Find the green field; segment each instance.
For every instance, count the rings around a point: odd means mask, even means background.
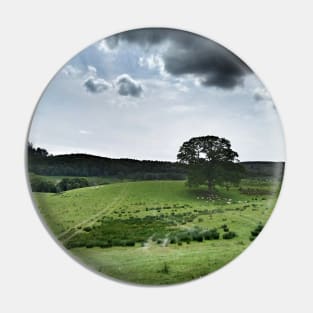
[[[114,183],[72,190],[61,193],[34,193],[34,197],[40,211],[49,227],[64,246],[84,263],[95,270],[115,278],[141,284],[156,285],[178,283],[203,276],[223,266],[243,251],[251,242],[268,219],[276,202],[280,187],[280,181],[259,178],[242,180],[240,187],[232,187],[228,190],[219,186],[215,197],[208,197],[205,188],[189,189],[183,181],[147,181]]]

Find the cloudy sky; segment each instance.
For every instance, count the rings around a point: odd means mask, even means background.
[[[87,153],[116,158],[128,158],[175,161],[179,147],[185,141],[193,137],[208,135],[214,135],[227,138],[231,141],[233,149],[238,152],[240,161],[255,160],[268,160],[279,161],[285,158],[284,141],[279,117],[270,96],[262,84],[249,68],[229,51],[212,41],[190,33],[175,30],[161,29],[141,29],[122,33],[93,44],[70,60],[57,74],[44,92],[36,109],[30,130],[29,140],[36,146],[46,148],[51,154],[78,153]]]

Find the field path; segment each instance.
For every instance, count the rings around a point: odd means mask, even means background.
[[[58,235],[58,239],[65,243],[72,238],[82,230],[77,227],[81,227],[89,225],[92,223],[96,222],[100,217],[102,217],[113,209],[114,209],[116,205],[124,200],[127,194],[126,190],[128,186],[124,186],[121,191],[119,195],[101,211],[89,217],[85,220],[81,222],[70,228]]]
[[[152,239],[154,234],[152,235],[148,238],[144,244],[145,245],[141,248],[144,249],[149,249],[150,248],[152,243]]]

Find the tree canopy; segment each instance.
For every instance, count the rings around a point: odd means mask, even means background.
[[[50,154],[47,150],[37,147],[36,149],[30,142],[28,145],[28,170],[34,174],[46,176],[67,176],[88,177],[92,176],[103,177],[110,177],[119,179],[142,180],[160,180],[164,179],[179,180],[186,180],[186,169],[184,165],[176,162],[157,161],[128,159],[127,158],[115,159],[85,154],[76,154],[54,155]]]
[[[184,142],[180,148],[177,157],[178,161],[188,166],[189,169],[188,174],[188,182],[189,186],[195,186],[207,183],[209,193],[212,193],[215,184],[220,184],[225,185],[238,183],[243,176],[244,172],[244,168],[239,163],[238,157],[239,157],[238,153],[231,148],[231,144],[229,140],[215,136],[203,136],[192,138],[188,141]]]

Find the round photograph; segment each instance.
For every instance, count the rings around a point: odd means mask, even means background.
[[[214,41],[190,32],[165,28],[144,28],[119,33],[94,43],[76,55],[58,71],[42,94],[33,115],[27,140],[27,165],[29,184],[34,204],[43,223],[59,245],[84,266],[108,278],[143,285],[167,285],[181,283],[202,277],[219,269],[234,259],[258,237],[274,209],[281,187],[285,163],[284,137],[279,116],[269,93],[260,80],[246,64],[229,50]]]

